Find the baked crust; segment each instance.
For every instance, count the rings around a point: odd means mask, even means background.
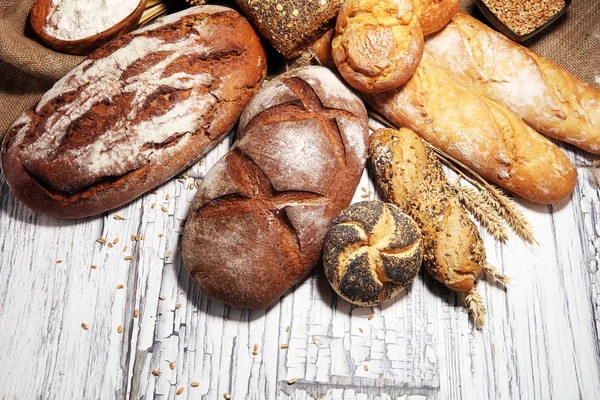
[[[413,0],[419,23],[424,36],[439,31],[447,25],[458,11],[458,0]]]
[[[289,288],[305,277],[320,259],[324,238],[331,223],[340,211],[350,203],[363,171],[368,141],[367,115],[363,104],[331,71],[323,67],[311,66],[290,71],[272,80],[256,94],[240,118],[237,140],[228,153],[211,168],[199,188],[186,224],[182,246],[185,265],[202,292],[209,297],[236,307],[265,308],[274,302]]]
[[[232,127],[246,104],[262,83],[266,72],[266,57],[258,38],[249,23],[238,13],[231,9],[215,6],[201,6],[168,16],[145,28],[111,41],[94,52],[46,93],[34,109],[23,114],[7,133],[2,146],[2,168],[7,181],[16,197],[30,208],[49,215],[65,218],[77,218],[95,215],[127,203],[188,167],[216,145]]]
[[[406,82],[412,75],[417,67],[423,52],[423,38],[411,0],[346,0],[343,5],[338,16],[332,47],[332,57],[340,73],[351,86],[363,93],[375,93],[397,88]]]

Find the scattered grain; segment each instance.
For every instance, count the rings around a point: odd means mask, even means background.
[[[158,377],[159,375],[160,377],[160,372],[158,370],[154,369],[153,371],[152,369],[152,373],[153,375]]]
[[[115,244],[116,245],[119,241],[119,237],[117,237],[113,240],[113,244]]]
[[[226,391],[223,395],[224,399],[229,400],[231,399],[231,395],[227,392]]]
[[[126,261],[132,260],[132,256],[129,255],[129,256],[124,257],[124,260],[128,260]]]
[[[374,313],[370,313],[368,317],[368,320],[372,320],[374,316]]]
[[[97,269],[98,268],[97,265],[91,265],[92,270],[93,269]]]
[[[152,209],[154,209],[156,207],[156,203],[152,203],[151,208]]]
[[[100,243],[101,244],[105,244],[106,242],[106,240],[102,238],[98,238],[97,240],[96,238],[96,242]]]
[[[176,368],[176,364],[174,362],[170,362],[169,364],[169,368],[172,370],[174,370]]]
[[[166,213],[168,212],[168,208],[164,206],[163,207],[162,205],[161,210]]]
[[[199,382],[194,381],[189,384],[193,387],[197,387],[199,386]]]
[[[169,200],[170,196],[168,193],[167,193],[165,197],[165,200]]]
[[[124,285],[120,284],[118,286],[117,284],[117,289],[123,289],[124,287]]]
[[[281,349],[286,349],[290,346],[289,345],[284,343],[285,344],[281,344]]]
[[[259,346],[258,344],[254,344],[254,346],[252,354],[254,355],[258,355],[258,350]]]
[[[111,248],[113,247],[113,243],[112,242],[108,242],[108,247]]]
[[[60,259],[55,262],[58,264],[59,264],[63,262],[63,261],[64,260]]]
[[[296,378],[290,378],[290,380],[289,378],[287,382],[289,386],[290,385],[291,385],[295,383],[296,382]]]
[[[287,326],[285,331],[288,332],[290,332],[291,328],[291,326],[289,325]]]
[[[116,220],[122,221],[127,219],[119,215],[115,215],[113,218]]]
[[[123,329],[121,325],[120,325],[117,327],[117,331],[120,335],[123,331]]]
[[[180,304],[179,302],[177,305],[176,303],[175,309],[180,309],[182,306],[181,302]]]
[[[139,310],[140,309],[135,309],[133,314],[134,318],[138,318],[140,313]]]
[[[369,369],[368,365],[365,364],[363,368],[364,368],[365,371],[368,371]]]
[[[312,339],[313,343],[318,346],[320,346],[322,344],[321,340],[320,340],[317,338],[313,336]]]
[[[362,333],[364,333],[363,328],[359,328],[359,331]]]
[[[184,389],[185,388],[181,387],[177,390],[176,395],[181,395],[183,393]]]
[[[165,296],[164,295],[160,295],[159,298],[161,300],[165,300]]]
[[[123,251],[124,252],[126,252],[128,248],[128,246],[124,246]]]
[[[85,322],[81,324],[82,329],[87,330],[88,330],[88,326]]]

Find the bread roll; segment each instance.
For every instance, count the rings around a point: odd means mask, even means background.
[[[424,36],[438,31],[448,24],[452,18],[458,11],[458,0],[413,0],[417,15],[419,24]]]
[[[365,96],[366,100],[378,111],[398,126],[411,128],[424,139],[471,168],[483,177],[533,202],[544,204],[557,203],[570,195],[576,182],[576,172],[574,166],[559,148],[525,124],[522,120],[500,104],[460,85],[442,70],[435,67],[431,56],[424,54],[418,69],[410,80],[402,87],[392,91]]]
[[[335,36],[332,45],[332,55],[339,72],[352,87],[363,93],[374,93],[392,89],[404,84],[415,71],[423,51],[423,38],[411,0],[346,0],[342,6],[337,19]]]
[[[125,204],[180,172],[200,158],[222,139],[234,125],[246,104],[262,84],[266,73],[266,57],[259,40],[249,23],[235,10],[217,6],[202,6],[189,9],[166,17],[147,27],[112,41],[95,51],[47,92],[33,110],[25,112],[14,124],[4,139],[1,155],[4,175],[15,196],[30,208],[49,215],[65,218],[76,218],[94,215]]]
[[[376,200],[356,203],[344,209],[334,221],[326,236],[323,253],[323,263],[326,276],[336,292],[346,300],[352,303],[365,306],[372,306],[388,300],[410,284],[420,269],[423,253],[423,247],[420,230],[415,222],[394,205]]]
[[[350,203],[363,171],[368,143],[367,115],[363,103],[330,71],[323,67],[312,66],[293,70],[274,79],[256,94],[240,118],[237,140],[227,154],[212,167],[202,182],[190,211],[183,237],[183,260],[192,277],[206,296],[236,307],[265,308],[275,301],[289,288],[305,277],[320,259],[324,238],[331,223],[341,210]]]
[[[336,67],[331,52],[331,44],[335,35],[335,30],[333,28],[329,30],[312,44],[309,50],[320,65],[333,69],[337,68]]]
[[[593,153],[600,154],[600,91],[574,77],[566,70],[534,52],[509,40],[467,14],[458,13],[447,27],[427,40],[425,47],[433,64],[443,69],[459,83],[504,105],[518,115],[535,130]]]
[[[483,242],[476,228],[461,205],[449,184],[433,151],[426,148],[421,139],[412,131],[408,129],[393,130],[389,129],[380,129],[371,135],[369,147],[369,167],[383,191],[386,199],[397,205],[414,219],[422,232],[424,251],[423,262],[429,274],[452,290],[463,292],[470,290],[486,263],[486,255]]]

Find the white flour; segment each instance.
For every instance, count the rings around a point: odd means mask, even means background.
[[[59,39],[68,40],[76,40],[92,36],[112,27],[127,17],[139,4],[141,0],[52,0],[51,6],[49,11],[44,29],[46,33]]]

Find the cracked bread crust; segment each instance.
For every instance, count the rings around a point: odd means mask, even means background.
[[[414,219],[421,230],[424,247],[423,263],[429,273],[436,279],[452,290],[463,292],[473,287],[475,279],[479,276],[486,261],[486,255],[483,242],[475,225],[469,218],[449,184],[439,162],[432,150],[426,148],[422,140],[411,130],[403,128],[398,131],[390,129],[379,129],[370,137],[369,154],[369,166],[387,199],[397,205]]]
[[[228,153],[210,169],[197,192],[185,228],[182,245],[185,265],[202,292],[212,299],[237,307],[260,309],[268,307],[287,290],[309,274],[320,259],[324,238],[331,223],[340,211],[350,203],[364,169],[368,139],[367,114],[363,103],[329,69],[313,66],[293,70],[272,80],[257,93],[242,114],[238,128],[238,138]]]
[[[323,253],[323,262],[325,273],[331,285],[340,296],[351,303],[364,306],[373,306],[388,300],[397,294],[410,284],[419,271],[423,255],[423,245],[420,231],[416,223],[395,205],[375,200],[355,203],[343,210],[335,220],[326,237]]]
[[[412,0],[347,0],[343,4],[338,17],[331,49],[332,56],[338,69],[346,81],[353,87],[363,93],[376,93],[396,88],[405,83],[415,71],[423,53],[423,37]]]
[[[32,209],[55,217],[78,218],[98,214],[126,203],[175,175],[199,159],[222,139],[233,126],[246,104],[261,85],[266,73],[266,57],[259,40],[249,23],[235,10],[217,6],[192,7],[168,16],[147,27],[111,41],[94,52],[46,93],[34,109],[23,114],[7,133],[2,148],[2,167],[7,181],[16,197]]]

